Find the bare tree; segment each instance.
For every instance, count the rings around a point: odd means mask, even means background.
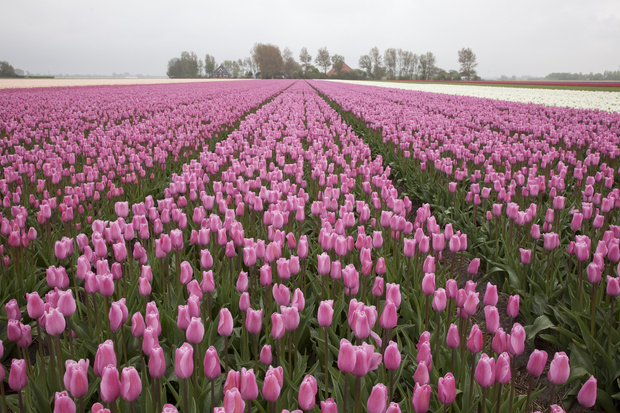
[[[420,56],[419,61],[419,65],[420,71],[419,75],[421,80],[429,80],[433,79],[435,75],[437,70],[436,63],[436,58],[432,52],[428,52]]]
[[[336,54],[334,54],[331,58],[331,59],[333,66],[336,70],[336,74],[339,75],[341,71],[344,64],[344,57],[340,55]]]
[[[205,72],[205,76],[209,77],[213,72],[216,68],[216,63],[215,58],[211,55],[206,53],[205,58],[205,63],[204,68]]]
[[[320,67],[323,68],[325,75],[327,71],[331,65],[330,55],[326,47],[325,47],[318,49],[318,53],[315,60],[316,64]]]
[[[386,69],[386,75],[388,79],[395,79],[396,75],[397,53],[396,49],[392,48],[388,48],[384,53],[384,61]]]
[[[473,80],[477,78],[476,70],[475,69],[477,66],[476,56],[470,48],[464,48],[458,51],[458,60],[461,66],[460,71],[461,76],[466,80]]]
[[[261,73],[261,78],[266,79],[276,77],[281,74],[283,67],[283,59],[279,47],[269,44],[256,43],[252,50],[252,56],[258,67]]]
[[[413,78],[414,70],[414,56],[415,56],[412,52],[404,50],[399,49],[398,58],[398,75],[400,79],[405,79],[410,80]]]
[[[304,72],[307,73],[310,65],[312,61],[312,57],[309,53],[306,47],[301,48],[300,56],[299,54],[300,61],[303,66]]]
[[[378,80],[382,78],[385,71],[382,65],[382,58],[379,50],[377,47],[373,47],[370,51],[369,55],[373,65],[372,73],[373,79]]]
[[[369,55],[365,55],[361,56],[358,63],[361,69],[365,71],[366,75],[370,78],[372,77],[372,61]]]
[[[300,65],[294,60],[292,51],[287,47],[286,47],[283,52],[282,58],[283,56],[284,67],[283,67],[285,75],[289,78],[292,78],[295,72],[300,69]]]

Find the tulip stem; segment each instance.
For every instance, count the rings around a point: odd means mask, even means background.
[[[611,354],[611,346],[612,342],[611,340],[613,328],[614,310],[615,297],[612,297],[611,300],[610,316],[609,323],[608,344],[608,354]]]
[[[361,377],[356,376],[355,379],[355,410],[354,408],[355,413],[360,413],[361,401]]]
[[[348,389],[348,374],[346,371],[344,374],[344,380],[343,399],[343,408],[344,406],[343,412],[346,413],[347,413],[347,409]]]
[[[59,334],[55,336],[55,340],[57,351],[57,359],[59,376],[62,380],[63,375],[64,375],[63,371],[64,361],[62,354],[62,351],[59,338]]]
[[[513,409],[514,399],[514,395],[515,381],[512,381],[510,387],[510,396],[509,413],[512,413]],[[510,367],[511,369],[511,377],[515,377],[516,376],[515,371],[515,360],[514,355],[511,359]]]
[[[525,412],[529,412],[532,387],[533,380],[529,380],[527,394],[526,403]]]
[[[214,379],[212,379],[211,382],[211,407],[209,411],[212,412],[214,411],[215,401],[215,392]]]
[[[292,331],[290,331],[286,334],[288,334],[288,364],[289,380],[292,379]]]
[[[549,409],[552,404],[555,396],[555,392],[556,386],[552,384],[551,383],[551,388],[549,400],[548,405]]]
[[[473,396],[474,378],[475,368],[476,354],[472,352],[472,366],[470,378],[469,395],[468,394],[467,405],[468,407],[472,404],[473,400]]]
[[[390,370],[390,386],[389,397],[388,402],[391,402],[393,399],[393,386],[394,374],[394,370]]]
[[[225,340],[224,352],[225,364],[225,374],[229,373],[228,372],[228,336],[224,336]]]
[[[189,379],[185,378],[187,379],[183,379],[184,395],[184,399],[185,411],[187,412],[191,411],[189,409],[189,399],[188,395],[189,391]]]
[[[254,369],[258,374],[258,361],[259,357],[258,346],[258,334],[255,334],[254,337],[254,354],[255,358]]]
[[[19,409],[21,413],[23,413],[24,412],[23,401],[22,391],[20,389],[18,392],[18,397]]]
[[[481,413],[485,413],[486,401],[487,387],[483,387],[482,389],[481,408]]]
[[[425,331],[428,331],[428,321],[429,307],[430,295],[428,295],[426,296],[425,315]]]
[[[328,326],[324,327],[324,338],[325,350],[324,348],[325,354],[325,401],[326,399],[327,401],[329,392],[328,385],[329,378],[328,361],[328,327],[326,327]]]
[[[4,383],[0,383],[0,390],[2,399],[3,411],[4,412],[8,413],[8,411],[6,401],[6,397],[4,387]]]
[[[500,413],[501,400],[502,390],[502,384],[500,383],[498,383],[499,387],[498,386],[497,399],[496,412],[499,413]],[[526,409],[525,412],[528,412],[528,409]]]
[[[594,335],[595,318],[596,310],[596,306],[595,308],[596,302],[598,286],[598,283],[595,283],[593,287],[592,294],[590,310],[590,332],[593,337]]]

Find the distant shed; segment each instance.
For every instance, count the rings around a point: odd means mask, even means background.
[[[216,69],[214,70],[211,76],[213,78],[232,78],[232,76],[228,70],[222,65],[221,65]]]

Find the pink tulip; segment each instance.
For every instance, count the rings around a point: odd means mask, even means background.
[[[444,377],[440,377],[438,381],[438,398],[440,402],[444,405],[452,404],[455,400],[456,396],[456,390],[455,379],[452,373],[447,373]]]
[[[338,409],[336,404],[333,398],[329,398],[325,401],[321,401],[320,404],[320,409],[321,413],[338,413]]]
[[[539,350],[535,349],[530,356],[527,366],[527,370],[530,375],[534,377],[539,377],[542,373],[545,367],[547,360],[548,354],[543,350]]]
[[[401,354],[397,343],[393,341],[390,341],[385,350],[384,356],[384,360],[385,368],[389,370],[395,370],[399,368],[401,361]]]
[[[240,373],[240,392],[244,401],[252,401],[258,397],[258,389],[256,381],[256,377],[254,373],[253,369],[247,370],[243,367]]]
[[[300,408],[305,411],[311,410],[314,406],[316,402],[316,395],[318,391],[316,379],[310,375],[306,375],[300,386],[298,397],[298,400]]]
[[[418,366],[414,374],[414,382],[422,385],[429,384],[430,379],[428,367],[424,361],[423,361],[418,364]]]
[[[380,383],[374,386],[368,399],[367,404],[367,409],[368,413],[385,413],[387,406],[388,398],[388,394],[386,386]]]
[[[158,345],[152,348],[148,363],[149,375],[153,378],[161,378],[165,374],[166,368],[166,361],[164,357],[163,349]]]
[[[54,413],[76,413],[76,407],[75,402],[71,399],[66,391],[61,392],[56,392],[54,398]]]
[[[426,273],[423,278],[422,283],[422,292],[427,296],[429,296],[433,294],[435,290],[435,274],[433,273]]]
[[[597,381],[595,377],[591,376],[584,384],[580,390],[577,397],[579,403],[586,408],[590,408],[594,406],[596,402],[597,396]]]
[[[467,342],[467,347],[470,352],[476,354],[482,350],[483,346],[483,334],[477,324],[474,324],[470,331],[470,333]]]
[[[556,352],[554,357],[550,364],[548,374],[548,378],[551,383],[557,386],[564,384],[567,380],[570,374],[570,366],[568,356],[563,352]]]
[[[401,413],[401,411],[400,407],[397,403],[393,402],[391,402],[388,407],[386,411],[386,413]]]
[[[338,369],[346,373],[352,372],[355,367],[356,359],[355,353],[355,349],[349,341],[343,338],[340,342],[340,345],[338,357]]]
[[[283,374],[282,367],[274,368],[270,366],[268,370],[265,375],[262,391],[263,397],[269,402],[276,402],[280,394],[281,389],[283,385]]]
[[[431,387],[427,384],[420,386],[420,384],[416,383],[413,391],[412,402],[412,406],[415,412],[416,413],[426,413],[429,407],[431,392]]]
[[[446,339],[446,343],[449,348],[454,349],[458,348],[460,345],[460,339],[457,325],[453,324],[451,324],[448,330],[447,336]]]
[[[233,326],[233,322],[232,315],[227,308],[223,308],[220,310],[219,317],[218,328],[217,330],[219,335],[224,336],[229,336],[232,334]]]
[[[13,391],[18,392],[25,388],[27,384],[28,380],[27,373],[26,364],[25,360],[21,359],[12,359],[11,367],[10,368],[8,382],[9,386]]]
[[[495,367],[495,377],[497,382],[503,385],[507,385],[511,380],[510,356],[505,351],[498,356]]]
[[[87,394],[89,386],[88,383],[88,374],[89,360],[82,359],[77,362],[68,359],[65,363],[65,373],[63,379],[64,386],[71,394],[75,398],[79,398],[83,397]]]
[[[186,340],[190,343],[196,345],[203,341],[204,334],[204,326],[200,317],[192,317],[190,322],[186,330]]]
[[[273,360],[272,350],[270,345],[264,345],[261,350],[260,355],[260,360],[263,365],[267,366],[271,364]]]
[[[215,347],[210,346],[205,355],[203,365],[204,369],[204,373],[206,377],[212,380],[216,379],[221,373],[221,364]]]
[[[331,325],[333,317],[334,312],[333,307],[333,300],[321,301],[319,306],[317,318],[320,326],[323,327],[327,327]]]
[[[102,373],[100,387],[100,396],[102,401],[108,403],[113,403],[117,400],[121,393],[121,385],[119,377],[119,373],[115,365],[110,364],[105,366]]]
[[[125,400],[131,402],[135,401],[141,393],[142,389],[142,384],[139,373],[137,371],[134,367],[127,367],[123,369],[121,374],[120,389],[121,397]]]
[[[512,318],[516,318],[519,313],[519,309],[520,297],[517,293],[516,295],[510,296],[508,302],[507,308],[507,312],[508,316]]]
[[[194,368],[193,357],[193,348],[190,344],[186,342],[181,347],[176,349],[175,354],[175,373],[178,378],[182,379],[186,379],[190,378],[193,373]]]
[[[223,403],[224,411],[227,413],[243,413],[245,409],[245,403],[242,398],[241,394],[237,388],[233,388],[225,392]]]
[[[489,358],[486,354],[483,354],[477,364],[475,371],[475,378],[477,383],[482,387],[489,387],[493,385],[495,381],[495,369],[496,371],[495,361],[493,358]]]
[[[117,366],[117,359],[115,354],[114,347],[112,340],[106,340],[105,342],[99,345],[95,357],[93,368],[96,377],[101,377],[104,369],[108,364],[109,365]]]
[[[258,310],[254,310],[249,308],[246,315],[246,322],[245,326],[250,334],[259,334],[262,327],[262,323],[263,309]]]

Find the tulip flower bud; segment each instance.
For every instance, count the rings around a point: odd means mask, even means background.
[[[74,401],[68,395],[67,391],[60,392],[56,392],[54,399],[54,413],[76,413],[76,406]]]
[[[543,350],[539,350],[535,349],[530,356],[527,366],[527,370],[530,375],[534,377],[539,377],[542,373],[545,367],[547,360],[548,354]]]
[[[300,408],[305,411],[311,410],[314,406],[316,402],[316,395],[318,391],[316,379],[310,375],[306,375],[300,386],[298,397],[298,400]]]
[[[446,343],[449,348],[454,349],[458,348],[460,345],[460,339],[457,325],[453,324],[451,324],[448,331],[446,339]]]
[[[456,390],[455,379],[452,373],[447,373],[444,377],[440,377],[438,381],[438,398],[440,402],[444,405],[448,405],[453,403],[456,397]]]
[[[248,401],[252,401],[258,397],[258,389],[255,375],[253,369],[247,370],[243,367],[240,373],[240,392],[243,400]]]
[[[117,359],[115,354],[114,347],[112,340],[107,340],[103,343],[99,344],[98,349],[96,353],[93,368],[94,372],[97,377],[102,377],[103,371],[106,366],[111,364],[116,367],[117,363]]]
[[[338,409],[336,404],[333,398],[329,398],[325,401],[321,401],[320,404],[321,413],[338,413]]]
[[[433,294],[435,290],[435,274],[433,273],[426,273],[422,281],[422,291],[425,295],[429,296]]]
[[[264,398],[269,402],[276,402],[280,394],[281,389],[283,385],[283,375],[281,366],[276,369],[270,366],[265,376],[263,383],[262,393]]]
[[[469,337],[467,341],[467,346],[468,350],[474,354],[476,354],[482,350],[483,344],[483,335],[480,329],[477,324],[474,324],[470,331]]]
[[[245,403],[242,398],[241,394],[237,388],[233,388],[225,392],[223,403],[224,411],[234,413],[242,413],[245,409]]]
[[[597,394],[597,381],[595,377],[591,376],[584,384],[578,394],[577,398],[579,403],[583,406],[587,408],[593,407],[596,402]]]
[[[447,298],[445,290],[442,288],[438,288],[434,293],[434,295],[432,305],[433,310],[438,311],[436,312],[441,312],[445,310],[447,303]]]
[[[385,413],[401,413],[401,410],[399,405],[395,402],[391,402],[388,407]]]
[[[149,374],[152,378],[161,378],[165,374],[166,366],[166,361],[164,356],[163,349],[159,345],[155,345],[157,346],[152,347],[150,355],[148,364]]]
[[[381,383],[374,386],[368,399],[367,404],[367,409],[368,413],[384,413],[387,407],[388,395],[386,386]]]
[[[8,382],[11,389],[16,392],[20,391],[26,387],[28,381],[26,364],[25,360],[21,359],[13,359],[11,365]]]
[[[519,309],[520,297],[517,293],[516,295],[510,296],[508,302],[507,308],[507,312],[508,316],[512,318],[516,318],[519,313]]]
[[[122,371],[121,376],[120,389],[121,397],[125,400],[131,402],[135,401],[141,393],[142,389],[142,384],[140,376],[135,367],[125,367]]]
[[[483,354],[476,367],[475,372],[475,378],[477,383],[482,387],[489,387],[493,385],[495,381],[495,361],[493,358],[489,358],[486,354]]]
[[[425,362],[423,361],[418,364],[418,366],[414,374],[414,382],[422,385],[429,384],[430,378],[428,369]]]
[[[325,301],[321,301],[318,311],[318,315],[317,316],[319,325],[323,327],[327,327],[331,325],[333,317],[334,312],[333,307],[333,300],[327,300]]]
[[[190,322],[186,330],[186,339],[189,343],[194,344],[199,344],[202,340],[204,336],[204,326],[200,317],[192,317]]]
[[[88,384],[88,374],[89,360],[82,359],[77,362],[68,359],[65,363],[65,373],[63,379],[63,383],[74,398],[79,398],[83,397],[87,394],[89,385]]]
[[[271,364],[273,360],[271,345],[264,345],[260,353],[260,360],[263,365],[267,366]]]
[[[193,348],[190,344],[186,342],[180,348],[176,349],[175,354],[175,373],[177,377],[181,379],[185,379],[190,378],[193,373],[194,368],[193,357]]]
[[[498,356],[496,363],[495,370],[495,375],[496,381],[502,384],[502,385],[506,385],[510,382],[511,378],[510,357],[505,351]]]
[[[431,387],[427,384],[420,386],[420,384],[416,383],[413,391],[412,402],[412,406],[415,412],[416,413],[426,413],[429,407],[431,392]]]
[[[102,373],[100,385],[100,396],[102,401],[106,403],[113,403],[117,400],[120,395],[121,391],[121,385],[119,377],[119,373],[115,365],[110,364],[105,366]]]
[[[246,314],[246,324],[245,326],[249,333],[253,334],[257,334],[261,332],[262,323],[263,309],[258,310],[254,310],[249,307]]]
[[[229,336],[232,334],[233,326],[233,322],[232,315],[227,308],[223,308],[220,310],[218,328],[217,330],[219,335],[225,336]]]
[[[339,352],[337,361],[339,370],[345,373],[351,373],[355,367],[356,359],[355,353],[355,349],[349,341],[343,338],[340,342]]]
[[[557,352],[554,356],[553,360],[551,361],[548,373],[548,378],[551,383],[557,386],[564,384],[567,380],[570,374],[570,366],[568,356],[563,352]]]
[[[395,370],[399,368],[401,361],[401,354],[397,343],[393,341],[390,341],[385,350],[384,355],[384,362],[386,370]]]

